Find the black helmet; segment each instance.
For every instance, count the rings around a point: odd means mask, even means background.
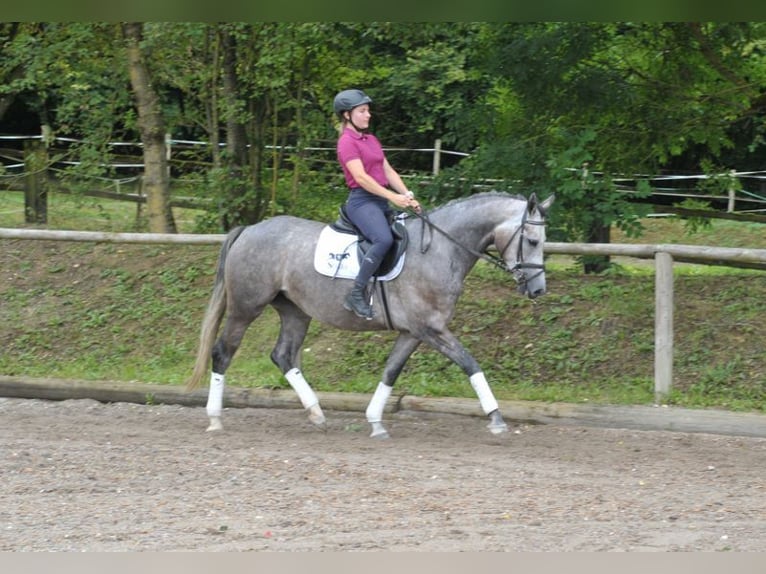
[[[334,109],[335,113],[341,115],[344,111],[348,111],[354,108],[364,104],[372,103],[372,99],[362,91],[357,89],[350,89],[339,92],[334,99]]]

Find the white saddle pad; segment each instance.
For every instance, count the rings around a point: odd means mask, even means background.
[[[335,278],[354,279],[357,275],[360,267],[357,252],[357,239],[355,235],[338,232],[328,225],[321,232],[318,240],[314,258],[314,266],[316,271],[323,275]],[[386,276],[377,277],[381,281],[387,281],[396,278],[402,270],[404,264],[405,254],[401,255],[395,266]]]

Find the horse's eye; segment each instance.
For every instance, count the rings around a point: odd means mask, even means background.
[[[531,246],[534,247],[538,246],[540,242],[539,240],[535,239],[528,238],[528,241]]]

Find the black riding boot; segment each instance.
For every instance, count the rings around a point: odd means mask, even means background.
[[[384,245],[380,244],[376,244],[371,247],[363,258],[360,264],[360,269],[354,281],[354,285],[344,302],[344,309],[352,311],[358,316],[369,320],[373,318],[374,313],[366,295],[366,286],[379,267],[388,248]]]
[[[344,308],[347,310],[352,311],[358,316],[370,320],[373,318],[374,314],[372,308],[369,303],[366,296],[364,287],[354,283],[354,286],[347,296],[344,302]]]

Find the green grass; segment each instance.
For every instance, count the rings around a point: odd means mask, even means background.
[[[134,203],[110,200],[74,195],[51,193],[48,197],[47,223],[43,226],[48,229],[60,229],[84,231],[123,232],[145,231],[144,218],[146,208]],[[13,228],[31,226],[25,223],[24,212],[24,195],[20,192],[0,191],[0,227]],[[182,208],[173,208],[174,217],[179,233],[194,233],[200,211]]]
[[[192,369],[201,318],[209,296],[218,248],[214,246],[151,246],[2,240],[0,294],[0,374],[182,385]],[[451,328],[483,367],[498,399],[651,405],[653,401],[654,274],[651,262],[627,259],[605,274],[584,276],[571,258],[551,257],[547,271],[549,294],[533,302],[516,294],[509,276],[481,262],[471,273]],[[762,354],[766,333],[766,273],[714,266],[675,265],[675,340],[674,389],[667,402],[695,408],[715,407],[736,410],[766,411],[766,363]],[[304,373],[317,391],[373,392],[395,337],[393,333],[347,333],[313,323],[302,354]],[[268,310],[250,329],[226,376],[228,384],[246,387],[289,388],[286,382],[268,358],[280,328],[275,312]],[[412,356],[397,382],[396,392],[428,396],[475,397],[465,374],[441,355],[422,346]],[[766,248],[766,235],[759,225],[717,221],[702,234],[687,237],[679,220],[647,220],[647,235],[632,243],[679,243]],[[111,201],[100,207],[64,196],[51,197],[49,228],[130,231],[136,213]],[[0,195],[0,227],[22,227],[11,193]],[[193,230],[194,213],[189,213],[179,230]]]

